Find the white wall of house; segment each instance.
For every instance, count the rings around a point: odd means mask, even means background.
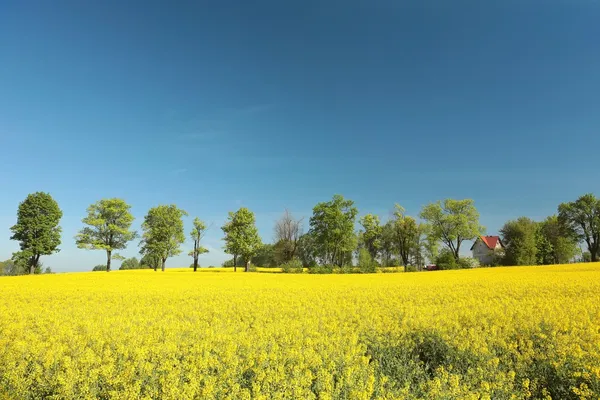
[[[481,265],[491,265],[493,261],[493,252],[479,237],[475,243],[472,250],[473,254],[473,258],[478,259]],[[500,246],[498,242],[497,248]]]

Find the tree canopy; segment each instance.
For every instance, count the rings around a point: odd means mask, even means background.
[[[131,206],[121,199],[117,198],[103,199],[89,206],[87,210],[88,214],[82,221],[86,225],[76,236],[76,243],[79,248],[95,250],[105,250],[107,256],[106,271],[110,272],[111,268],[112,252],[115,250],[125,249],[128,242],[132,240],[137,236],[136,232],[130,229],[134,218],[130,211]]]
[[[353,201],[344,199],[342,195],[334,195],[332,201],[318,203],[313,209],[313,214],[310,220],[310,228],[309,232],[314,242],[316,254],[323,264],[331,265],[342,266],[346,263],[357,245],[357,237],[354,231],[354,225],[358,211]]]
[[[26,199],[19,204],[17,215],[17,221],[15,225],[11,227],[12,235],[11,240],[19,241],[20,251],[13,255],[14,263],[21,262],[27,268],[32,275],[36,270],[40,268],[40,256],[47,255],[60,251],[58,248],[61,242],[61,228],[59,224],[62,217],[62,212],[57,203],[48,193],[38,192],[28,195]]]
[[[457,200],[451,199],[444,200],[429,204],[423,207],[420,217],[430,225],[430,229],[429,233],[434,238],[440,241],[450,249],[456,260],[458,260],[460,251],[461,244],[466,240],[473,240],[483,233],[484,229],[479,223],[479,214],[472,199]]]
[[[580,197],[574,202],[563,203],[558,206],[558,217],[563,229],[579,241],[585,242],[591,257],[591,261],[598,261],[600,258],[600,199],[596,198],[593,194],[589,193]]]
[[[180,245],[185,241],[184,226],[182,218],[188,215],[186,211],[180,209],[175,205],[160,205],[149,210],[142,225],[143,232],[141,244],[141,253],[144,255],[151,255],[160,259],[162,272],[165,270],[166,261],[169,257],[177,255],[181,253]],[[156,271],[157,264],[153,267]]]
[[[255,224],[255,215],[248,209],[244,207],[235,212],[229,212],[228,220],[221,228],[225,235],[225,251],[234,256],[234,271],[236,267],[237,256],[241,256],[245,263],[245,271],[248,273],[251,259],[255,256],[262,245],[262,242]]]
[[[382,246],[382,232],[383,228],[380,224],[380,220],[377,215],[367,214],[359,219],[359,222],[363,228],[359,235],[359,242],[368,252],[374,261],[378,256]],[[366,259],[363,255],[363,259],[366,260]]]

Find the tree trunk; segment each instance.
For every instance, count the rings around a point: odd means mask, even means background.
[[[32,256],[30,261],[30,265],[29,274],[31,274],[33,275],[35,271],[35,256]]]
[[[154,265],[154,270],[156,273],[157,269],[158,263],[155,262]]]
[[[234,260],[234,272],[237,272],[237,255],[234,255],[233,262]]]
[[[250,259],[248,259],[247,261],[246,259],[245,268],[245,272],[249,272],[250,263]]]
[[[107,272],[110,272],[111,268],[111,250],[107,250]]]
[[[167,258],[163,258],[162,261],[162,272],[164,272],[165,271],[166,259]]]
[[[197,270],[198,264],[198,258],[196,255],[194,258],[194,272],[198,271]]]

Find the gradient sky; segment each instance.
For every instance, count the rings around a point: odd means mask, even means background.
[[[62,252],[42,259],[56,271],[89,270],[106,259],[102,251],[77,250],[73,242],[87,206],[100,198],[121,197],[132,203],[136,230],[150,206],[174,203],[189,212],[186,234],[195,215],[213,225],[205,242],[211,252],[201,258],[201,265],[219,264],[228,257],[222,252],[221,229],[228,212],[245,205],[255,212],[263,241],[271,242],[274,222],[286,207],[307,221],[313,206],[338,192],[355,201],[361,213],[377,213],[386,219],[396,201],[416,216],[423,204],[447,197],[474,199],[489,234],[495,234],[506,220],[524,215],[539,219],[556,212],[556,205],[590,191],[599,194],[600,84],[600,2],[591,0],[417,1],[368,0],[268,1],[56,1],[4,0],[0,2],[0,144],[3,168],[0,177],[0,260],[7,259],[18,246],[9,239],[18,204],[32,191],[50,191],[64,212]],[[167,261],[167,267],[189,265],[187,241],[183,255]],[[137,241],[121,254],[137,255]]]

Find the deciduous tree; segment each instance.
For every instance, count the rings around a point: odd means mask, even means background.
[[[520,217],[520,218],[506,222],[500,231],[505,250],[504,265],[537,265],[538,244],[537,235],[539,227],[536,222],[526,217]]]
[[[383,228],[380,224],[380,220],[377,215],[367,214],[360,218],[359,222],[363,228],[359,235],[359,242],[369,253],[372,259],[375,260],[378,256],[382,246],[382,232]]]
[[[103,199],[89,206],[87,210],[88,214],[82,221],[86,226],[76,236],[76,243],[79,248],[95,250],[105,250],[107,258],[106,271],[110,273],[111,267],[111,261],[113,257],[113,251],[126,248],[128,242],[132,240],[137,236],[136,232],[131,230],[131,225],[134,219],[130,211],[131,206],[121,199],[117,198]]]
[[[558,218],[564,230],[578,240],[586,243],[591,257],[591,261],[598,261],[600,257],[600,199],[596,198],[593,194],[589,193],[579,197],[576,201],[560,204],[558,208]]]
[[[480,235],[483,234],[484,228],[479,225],[479,214],[474,204],[474,201],[470,199],[459,200],[449,199],[429,204],[423,207],[420,216],[423,220],[427,221],[431,227],[430,235],[445,244],[451,251],[457,261],[459,260],[460,248],[464,240],[473,240]]]
[[[357,244],[357,238],[354,231],[355,220],[358,212],[353,201],[344,199],[342,195],[335,195],[331,201],[317,204],[313,209],[313,215],[310,219],[310,233],[314,241],[316,252],[318,256],[323,264],[342,266],[348,259],[348,254],[353,252],[356,248]]]
[[[14,257],[25,262],[27,268],[30,274],[33,274],[39,267],[41,255],[49,255],[59,251],[58,247],[61,242],[61,229],[59,223],[62,216],[62,212],[57,203],[49,193],[37,192],[28,195],[26,199],[20,203],[17,213],[17,221],[15,225],[11,227],[12,235],[10,240],[18,240],[21,252],[15,253]]]
[[[274,229],[275,255],[279,263],[286,263],[293,259],[296,255],[299,240],[302,233],[302,219],[295,219],[291,213],[286,209],[283,215],[276,223]]]
[[[193,222],[194,227],[190,233],[190,235],[194,243],[194,249],[189,253],[193,258],[193,267],[195,273],[198,267],[198,259],[200,255],[208,252],[208,249],[200,245],[200,243],[206,232],[207,228],[206,224],[198,218],[196,217]]]
[[[188,215],[186,211],[180,209],[175,205],[160,205],[149,210],[142,225],[143,233],[143,237],[141,243],[140,242],[142,255],[151,255],[154,257],[159,257],[162,271],[165,271],[166,261],[169,257],[177,255],[181,253],[180,245],[185,241],[184,226],[182,217]],[[154,267],[156,272],[156,263]]]
[[[234,270],[236,271],[237,256],[242,256],[245,263],[245,271],[249,272],[250,263],[253,256],[255,256],[262,244],[258,231],[255,225],[255,215],[248,209],[244,207],[235,212],[229,212],[228,220],[222,228],[225,235],[225,251],[234,256]]]
[[[420,241],[421,230],[416,220],[412,217],[406,215],[403,207],[398,204],[395,204],[395,208],[393,222],[393,237],[395,248],[403,265],[406,272],[411,256],[419,245]]]

